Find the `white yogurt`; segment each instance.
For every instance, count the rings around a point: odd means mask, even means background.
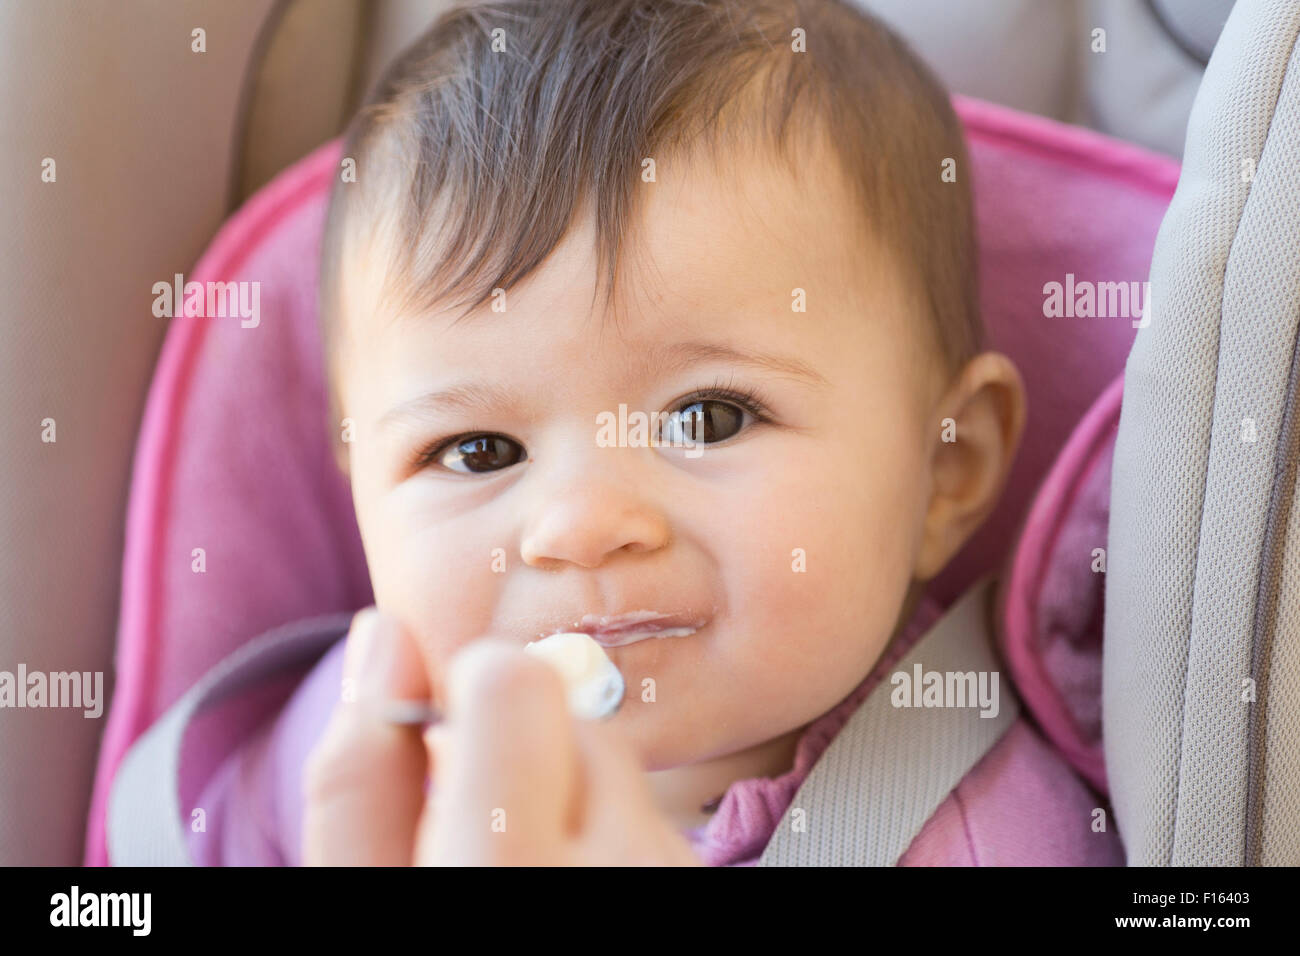
[[[524,650],[550,663],[560,674],[566,685],[570,708],[577,717],[596,719],[612,714],[621,703],[625,690],[624,678],[621,673],[599,644],[587,634],[579,632],[561,632],[527,644]]]

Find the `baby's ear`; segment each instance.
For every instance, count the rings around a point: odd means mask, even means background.
[[[1026,417],[1026,395],[1023,381],[1013,362],[1001,353],[985,352],[968,361],[936,405],[930,419],[936,430],[930,461],[930,495],[913,577],[924,582],[938,574],[995,507],[1010,471],[1022,434]]]

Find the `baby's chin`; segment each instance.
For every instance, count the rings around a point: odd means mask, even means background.
[[[698,733],[665,725],[662,717],[647,711],[636,712],[621,712],[605,722],[626,740],[638,757],[641,768],[647,772],[665,771],[698,764],[733,752],[733,748],[704,748]]]
[[[741,697],[732,701],[729,713],[717,713],[718,698],[714,695],[708,713],[697,707],[671,708],[661,703],[645,703],[632,696],[638,693],[632,682],[628,682],[629,698],[613,716],[602,723],[621,735],[638,757],[643,770],[647,772],[667,771],[725,759],[771,742],[790,730],[779,726],[764,726],[761,718]]]

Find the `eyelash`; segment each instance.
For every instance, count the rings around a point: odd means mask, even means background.
[[[673,407],[687,406],[707,400],[727,401],[743,409],[756,419],[750,426],[771,422],[772,416],[768,401],[760,389],[736,384],[732,378],[724,379],[720,375],[711,386],[689,393],[677,402]],[[428,467],[446,450],[456,444],[471,438],[497,434],[490,432],[468,432],[437,439],[424,446],[413,458],[410,464],[411,469],[418,470]]]

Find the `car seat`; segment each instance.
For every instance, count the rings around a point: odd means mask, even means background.
[[[346,483],[334,464],[315,316],[317,252],[328,187],[339,167],[338,145],[332,142],[282,174],[229,221],[188,280],[261,282],[261,322],[245,329],[238,320],[176,318],[170,330],[151,393],[137,457],[129,522],[118,663],[120,682],[104,744],[88,835],[88,863],[107,862],[104,825],[110,787],[127,749],[203,676],[257,635],[300,618],[350,611],[370,601],[368,578]],[[1155,233],[1178,179],[1177,162],[1105,136],[961,97],[956,104],[970,143],[981,253],[982,303],[990,346],[1007,351],[1023,370],[1031,408],[1022,448],[996,512],[927,592],[945,608],[990,569],[1000,568],[1034,494],[1097,503],[1078,489],[1096,488],[1078,477],[1041,483],[1082,419],[1094,430],[1118,409],[1117,380],[1141,315],[1065,318],[1046,315],[1045,286],[1070,281],[1142,283]],[[1103,577],[1095,574],[1077,594],[1041,588],[1034,595],[1007,661],[1044,677],[1024,698],[1048,735],[1094,786],[1101,788],[1099,616]],[[191,806],[211,770],[294,686],[292,667],[248,695],[221,700],[196,722],[177,773],[177,806]],[[1065,458],[1096,480],[1096,436]],[[1036,537],[1045,558],[1039,571],[1064,558]],[[1109,405],[1086,418],[1100,395]],[[1070,620],[1078,630],[1044,626]],[[1057,215],[1040,214],[1049,201]]]

